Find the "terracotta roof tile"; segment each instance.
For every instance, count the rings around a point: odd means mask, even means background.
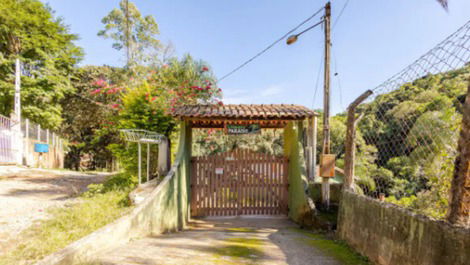
[[[312,110],[300,105],[272,104],[253,105],[241,104],[237,105],[233,104],[220,106],[206,105],[188,105],[179,107],[173,112],[173,116],[183,118],[196,118],[219,119],[277,119],[281,120],[285,119],[289,119],[293,120],[298,119],[303,119],[317,115],[319,115]]]

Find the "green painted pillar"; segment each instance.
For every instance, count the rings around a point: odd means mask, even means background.
[[[288,157],[289,161],[288,173],[289,175],[289,199],[288,203],[289,207],[289,217],[294,221],[301,224],[305,216],[310,214],[310,210],[308,204],[305,190],[307,189],[307,175],[306,164],[304,158],[302,142],[303,136],[303,121],[293,121],[288,123],[284,130],[284,154]]]
[[[178,191],[177,195],[178,207],[179,214],[178,215],[178,227],[181,229],[185,227],[189,218],[190,189],[190,161],[191,157],[192,135],[192,129],[188,123],[183,121],[180,125],[180,134],[179,151],[183,152],[177,174],[178,178]]]

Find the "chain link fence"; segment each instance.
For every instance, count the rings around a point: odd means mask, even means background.
[[[354,166],[355,189],[363,194],[400,205],[429,216],[437,218],[444,218],[448,209],[450,187],[453,173],[462,116],[462,110],[470,78],[470,21],[410,65],[371,91],[371,95],[367,101],[356,108],[355,168]]]

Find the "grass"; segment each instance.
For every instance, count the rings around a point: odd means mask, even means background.
[[[229,264],[256,264],[256,261],[263,256],[262,248],[263,242],[261,239],[255,238],[228,238],[224,240],[224,245],[221,246],[214,249],[215,256],[218,263]]]
[[[257,230],[252,228],[241,227],[239,228],[228,228],[227,231],[230,232],[237,232],[252,233],[257,232]]]
[[[345,265],[369,265],[371,264],[366,257],[362,256],[349,247],[345,242],[328,238],[326,235],[322,234],[315,233],[308,231],[295,228],[294,231],[303,235],[304,236],[297,238],[301,241],[314,247],[319,249],[324,252],[324,253],[333,257]]]
[[[121,184],[120,178],[124,178],[123,176],[117,175],[110,177],[104,184],[92,184],[95,188],[83,194],[81,202],[73,205],[67,208],[55,208],[49,210],[51,219],[43,220],[25,230],[19,235],[18,244],[4,255],[0,257],[0,265],[15,264],[29,264],[65,247],[69,244],[85,236],[120,217],[130,209],[128,198],[129,187],[125,187],[128,183]],[[96,185],[103,185],[103,189],[96,189]]]

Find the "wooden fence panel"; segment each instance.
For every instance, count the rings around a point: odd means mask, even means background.
[[[237,149],[233,151],[209,156],[192,157],[191,170],[191,216],[222,216],[245,215],[287,215],[287,204],[288,179],[287,172],[288,162],[287,158],[254,152],[249,150]]]

